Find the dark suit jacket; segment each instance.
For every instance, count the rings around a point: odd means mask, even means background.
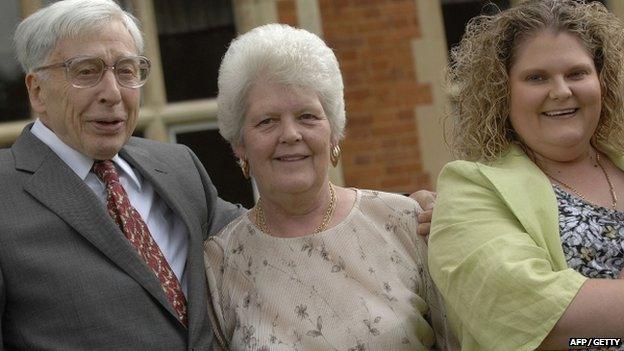
[[[206,314],[207,291],[203,266],[202,243],[209,233],[215,233],[225,224],[240,214],[241,209],[218,198],[216,191],[204,169],[194,154],[184,146],[131,138],[119,154],[152,184],[155,190],[184,222],[189,230],[189,248],[186,270],[188,286],[188,329],[179,323],[156,277],[138,255],[106,212],[105,207],[90,189],[53,151],[33,135],[28,125],[11,149],[0,150],[0,294],[1,332],[0,343],[4,349],[73,350],[204,350],[209,348],[213,337]]]

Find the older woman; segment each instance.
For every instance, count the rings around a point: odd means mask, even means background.
[[[624,169],[624,110],[623,100],[624,26],[600,4],[566,0],[531,0],[496,15],[479,17],[470,22],[459,47],[453,50],[448,82],[453,106],[453,148],[464,161],[455,161],[445,167],[438,181],[438,198],[429,245],[429,260],[432,276],[445,298],[451,322],[460,338],[463,350],[523,350],[568,348],[570,337],[624,337],[624,281],[616,279],[624,265]]]
[[[334,54],[317,35],[284,25],[272,24],[257,28],[235,40],[224,57],[219,76],[218,116],[221,133],[232,145],[244,173],[254,178],[261,196],[255,207],[229,225],[205,244],[207,275],[214,307],[211,313],[222,346],[233,349],[278,350],[424,350],[435,346],[445,348],[443,315],[436,293],[428,275],[424,240],[415,233],[420,206],[409,198],[382,192],[344,188],[331,184],[328,175],[329,163],[336,164],[340,155],[339,142],[343,135],[345,120],[342,77]]]

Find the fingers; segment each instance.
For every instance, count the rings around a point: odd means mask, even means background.
[[[411,194],[410,197],[418,202],[421,207],[425,210],[429,210],[433,208],[435,204],[435,200],[437,195],[435,192],[431,192],[426,190],[421,190]]]
[[[433,209],[435,205],[435,202],[437,194],[426,190],[420,190],[410,195],[411,198],[417,201],[423,210],[422,212],[418,214],[418,223],[417,234],[423,237],[426,243],[428,240],[428,236],[430,232]]]
[[[429,210],[422,211],[422,212],[418,214],[418,222],[421,224],[430,223],[432,219],[433,209],[427,209]]]
[[[418,215],[418,219],[419,225],[418,223],[417,231],[418,235],[423,236],[425,240],[427,243],[428,236],[430,232],[431,225],[431,221],[433,210],[427,210],[422,212]]]
[[[418,225],[418,227],[417,231],[419,235],[424,236],[428,236],[430,229],[430,223],[422,223]]]

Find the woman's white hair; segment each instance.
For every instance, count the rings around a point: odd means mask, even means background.
[[[63,0],[43,8],[23,20],[18,26],[14,35],[14,43],[18,61],[27,74],[35,68],[42,65],[55,48],[59,41],[70,38],[79,38],[102,31],[112,21],[120,21],[128,30],[133,40],[138,53],[142,53],[144,48],[142,35],[135,17],[121,9],[118,4],[111,0]]]
[[[332,50],[315,34],[283,24],[268,24],[256,28],[240,36],[231,43],[221,63],[218,80],[218,121],[221,135],[233,145],[238,145],[242,142],[241,131],[247,106],[246,97],[251,86],[260,80],[266,80],[289,86],[299,86],[312,89],[317,95],[330,124],[332,140],[339,140],[343,138],[346,118],[345,113],[342,77],[337,60]]]

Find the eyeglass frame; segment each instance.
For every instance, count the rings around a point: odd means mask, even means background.
[[[68,59],[62,62],[38,67],[33,69],[33,72],[37,72],[48,69],[64,67],[66,80],[74,87],[80,89],[93,87],[100,83],[105,73],[109,69],[113,71],[113,74],[117,83],[122,86],[128,88],[141,88],[147,81],[147,79],[151,70],[151,61],[146,57],[141,55],[135,56],[123,56],[118,58],[113,65],[107,65],[102,57],[86,55],[80,55]],[[69,76],[69,67],[72,62],[79,59],[90,59],[88,58],[99,59],[103,65],[103,68],[99,77],[93,85],[85,86],[76,86],[71,80]],[[147,64],[147,69],[146,79],[137,86],[130,86],[120,82],[117,74],[116,67],[119,62],[124,59],[136,59],[144,59]]]

